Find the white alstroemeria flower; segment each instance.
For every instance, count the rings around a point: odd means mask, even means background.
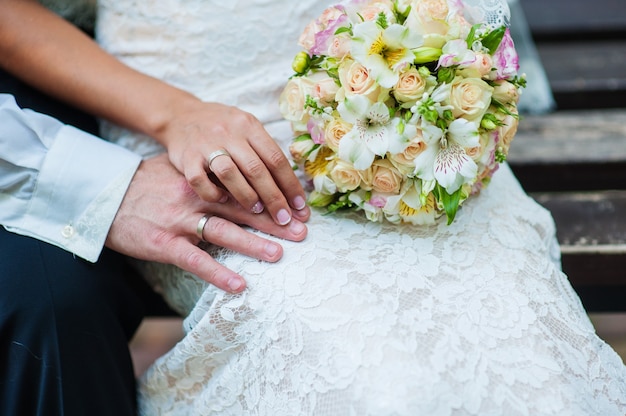
[[[422,181],[416,179],[406,181],[402,189],[398,195],[394,195],[387,198],[387,203],[383,209],[386,218],[393,223],[406,222],[416,225],[433,224],[438,215],[434,205],[427,195],[422,199],[420,190]]]
[[[341,159],[352,163],[356,169],[363,170],[369,168],[374,160],[375,155],[382,156],[391,149],[395,151],[402,151],[408,142],[403,131],[402,134],[397,127],[397,122],[392,122],[388,107],[382,102],[373,103],[364,96],[353,96],[344,100],[339,104],[337,109],[341,117],[347,122],[353,125],[352,129],[340,139],[338,155]]]
[[[478,124],[463,119],[458,119],[451,122],[446,132],[435,126],[427,125],[423,127],[423,137],[428,147],[415,159],[415,168],[414,175],[426,181],[436,180],[450,194],[455,193],[464,183],[475,180],[477,172],[477,164],[466,154],[465,149],[479,146]]]
[[[328,176],[324,175],[318,175],[313,178],[314,189],[321,194],[326,195],[334,195],[337,191],[337,186]]]
[[[359,62],[368,69],[376,81],[384,88],[392,88],[398,81],[400,68],[413,62],[415,58],[412,50],[422,46],[423,42],[422,36],[411,31],[406,27],[395,23],[383,28],[375,21],[368,21],[355,25],[353,31],[351,53],[355,60]]]

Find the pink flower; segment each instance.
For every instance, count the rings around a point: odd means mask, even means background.
[[[371,205],[377,208],[383,208],[386,204],[386,198],[382,196],[372,196],[372,198],[368,201],[370,205]]]
[[[313,55],[322,55],[326,54],[335,36],[336,30],[346,22],[348,18],[343,9],[339,6],[333,6],[335,7],[328,8],[316,22],[317,26],[320,30],[315,33],[314,38],[314,43],[309,52]]]
[[[324,131],[323,126],[320,126],[319,122],[313,119],[309,119],[307,123],[307,130],[310,134],[312,139],[315,144],[325,144],[324,135]]]
[[[507,29],[501,42],[493,57],[493,64],[495,68],[495,79],[498,80],[514,77],[519,69],[519,60],[509,28]]]

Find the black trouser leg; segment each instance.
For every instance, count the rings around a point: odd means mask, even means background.
[[[136,295],[125,282],[127,273],[132,273],[122,256],[106,250],[97,264],[91,264],[51,245],[29,238],[9,233],[0,226],[0,414],[7,416],[43,415],[133,415],[136,409],[134,373],[127,344],[141,320],[143,307]]]

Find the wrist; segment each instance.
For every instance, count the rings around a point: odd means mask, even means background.
[[[202,103],[200,99],[193,95],[182,90],[174,88],[169,97],[162,96],[158,101],[160,105],[157,109],[153,109],[146,114],[145,128],[142,132],[153,138],[167,148],[174,138],[171,132],[175,130],[172,127],[181,117],[192,112]]]

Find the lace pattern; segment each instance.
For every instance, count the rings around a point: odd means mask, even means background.
[[[165,292],[179,304],[196,302],[185,321],[186,337],[143,376],[140,387],[143,414],[264,415],[318,414],[323,415],[412,415],[416,414],[467,415],[599,414],[618,415],[626,409],[626,391],[623,364],[617,355],[597,337],[566,277],[546,254],[554,244],[554,229],[549,214],[523,194],[507,167],[503,167],[483,196],[461,208],[458,224],[409,229],[366,222],[357,214],[334,216],[313,215],[311,233],[303,244],[286,244],[284,259],[272,266],[217,248],[212,251],[223,263],[246,276],[250,287],[243,295],[229,295],[210,287],[188,292]],[[158,280],[181,282],[179,273],[160,269]],[[506,204],[496,196],[503,193],[508,195]]]

